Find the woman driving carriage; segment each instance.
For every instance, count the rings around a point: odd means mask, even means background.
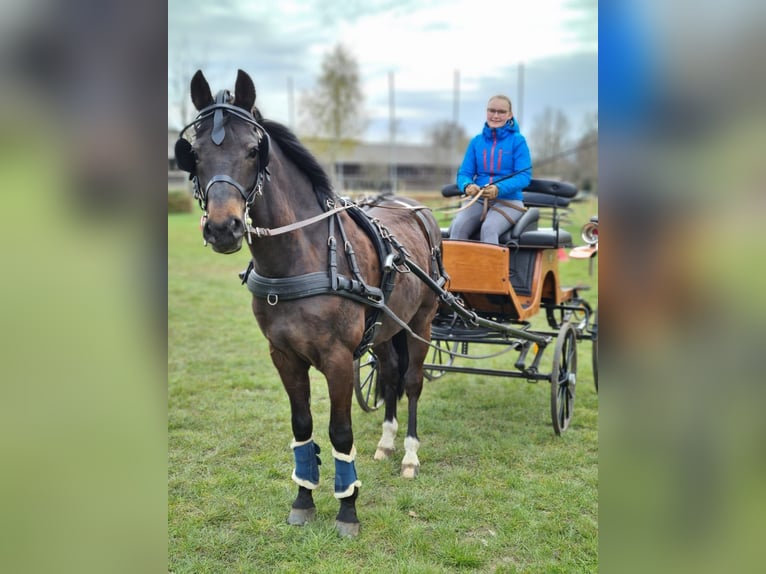
[[[471,199],[477,195],[481,197],[455,216],[450,231],[450,239],[469,239],[480,229],[481,242],[498,243],[500,235],[511,227],[525,211],[522,190],[530,183],[532,172],[531,156],[525,138],[520,132],[518,123],[513,116],[511,101],[506,95],[497,95],[490,98],[487,108],[487,118],[482,131],[469,142],[463,161],[457,173],[457,186]]]

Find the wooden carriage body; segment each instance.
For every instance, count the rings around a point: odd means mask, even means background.
[[[476,240],[457,240],[449,238],[449,230],[443,230],[443,258],[445,269],[450,278],[445,289],[460,295],[466,306],[480,313],[510,321],[525,322],[539,312],[541,305],[556,306],[572,299],[574,289],[560,285],[558,264],[560,250],[573,247],[571,234],[559,226],[559,209],[565,208],[578,190],[570,183],[547,180],[534,180],[524,192],[524,202],[527,210],[511,229],[500,236],[500,244],[482,243]],[[540,227],[541,210],[550,211],[551,227]]]
[[[518,248],[467,241],[445,239],[443,243],[443,259],[445,268],[450,278],[446,286],[449,291],[460,294],[468,307],[478,312],[511,320],[526,321],[539,312],[542,300],[558,306],[572,297],[572,288],[562,288],[558,271],[558,254],[556,249],[532,248]]]

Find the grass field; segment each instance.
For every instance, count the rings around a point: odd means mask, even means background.
[[[284,522],[297,488],[290,479],[293,465],[288,400],[269,358],[267,346],[250,311],[250,294],[235,275],[247,265],[247,250],[226,257],[202,248],[197,213],[168,216],[168,241],[168,475],[169,571],[174,573],[273,572],[317,573],[378,572],[427,573],[451,572],[560,573],[598,571],[598,400],[592,383],[590,342],[579,343],[577,397],[571,426],[561,437],[554,434],[550,421],[550,392],[548,383],[530,384],[520,380],[451,373],[436,381],[426,382],[420,403],[419,422],[421,471],[413,482],[398,477],[407,408],[400,409],[400,431],[395,458],[380,463],[371,460],[381,431],[382,412],[365,413],[354,403],[353,414],[358,471],[362,486],[357,506],[363,529],[357,540],[338,539],[333,526],[338,504],[332,494],[333,468],[328,435],[329,402],[325,381],[312,370],[312,404],[316,440],[323,449],[322,483],[315,493],[317,520],[304,527],[290,527]],[[561,262],[562,284],[592,284],[584,296],[596,307],[597,278],[588,276],[588,262],[570,260]],[[568,227],[579,244],[579,228],[597,209],[596,203],[576,203]],[[507,355],[493,360],[502,368],[515,357]]]

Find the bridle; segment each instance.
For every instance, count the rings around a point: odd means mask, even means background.
[[[194,196],[204,213],[203,222],[207,217],[208,194],[212,186],[217,183],[225,183],[235,188],[239,193],[245,202],[243,218],[246,228],[246,234],[249,244],[252,231],[251,226],[252,222],[249,212],[255,198],[262,195],[264,183],[269,179],[270,173],[268,168],[269,158],[270,138],[264,127],[258,123],[252,113],[242,108],[227,103],[231,98],[229,90],[220,90],[217,95],[214,103],[202,109],[193,121],[186,125],[180,132],[175,148],[177,159],[184,154],[194,154],[191,143],[183,135],[190,127],[195,126],[195,131],[203,120],[213,117],[213,125],[211,131],[211,139],[215,145],[221,145],[226,135],[224,121],[224,115],[229,114],[255,127],[258,135],[257,153],[257,175],[252,185],[248,188],[228,175],[224,174],[217,174],[211,177],[202,191],[199,180],[195,169],[189,170],[189,177],[193,184]]]

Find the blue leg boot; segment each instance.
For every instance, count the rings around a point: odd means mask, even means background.
[[[351,453],[347,455],[339,452],[333,449],[332,453],[335,460],[335,497],[339,499],[345,498],[351,496],[354,492],[355,487],[360,487],[361,483],[357,477],[355,466],[356,449],[352,446]]]
[[[319,447],[311,438],[306,441],[300,442],[293,441],[290,447],[294,450],[295,464],[295,468],[292,475],[292,480],[301,486],[313,491],[319,484],[319,466],[321,462],[318,455],[321,452]]]

